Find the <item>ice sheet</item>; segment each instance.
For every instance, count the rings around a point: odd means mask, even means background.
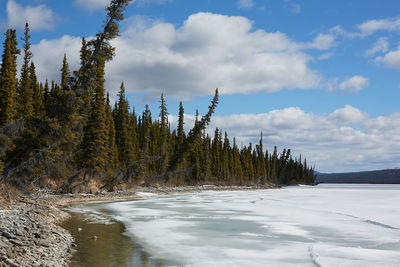
[[[96,208],[113,212],[117,219],[125,223],[129,234],[135,237],[155,257],[169,260],[190,266],[370,266],[400,266],[400,186],[353,185],[323,185],[314,187],[302,186],[271,190],[250,191],[216,192],[209,191],[196,194],[185,194],[165,196],[154,196],[135,201],[98,204]]]

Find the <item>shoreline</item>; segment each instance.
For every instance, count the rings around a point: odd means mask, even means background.
[[[69,262],[74,252],[77,248],[71,233],[59,226],[64,221],[70,217],[69,213],[63,209],[69,206],[96,201],[116,201],[129,200],[140,198],[139,192],[151,193],[158,195],[193,193],[197,193],[205,191],[241,191],[252,190],[275,189],[280,187],[270,185],[262,186],[224,186],[204,185],[202,186],[160,187],[135,187],[128,191],[110,192],[105,192],[97,194],[56,194],[51,191],[42,191],[36,192],[28,196],[20,196],[11,204],[0,203],[0,267],[10,266],[14,267],[21,266],[69,266]]]

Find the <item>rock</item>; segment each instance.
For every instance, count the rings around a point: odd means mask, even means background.
[[[9,266],[15,267],[19,267],[19,265],[14,263],[14,262],[7,258],[8,257],[1,256],[0,259],[4,262]]]
[[[90,237],[90,239],[95,240],[97,240],[97,236],[92,236],[94,237]]]
[[[79,233],[81,230],[82,232],[82,228],[78,228]]]
[[[10,246],[4,242],[0,240],[0,249],[3,248],[7,248]]]
[[[2,231],[2,235],[8,239],[16,239],[16,236],[6,231],[2,230],[1,233]]]
[[[45,240],[39,240],[37,243],[37,245],[45,247],[50,247],[51,245],[49,241]]]
[[[40,234],[35,232],[34,234],[33,232],[33,236],[37,239],[40,239],[41,237],[41,235]]]
[[[24,243],[22,241],[15,239],[10,239],[10,242],[15,245],[20,246],[24,246]]]
[[[15,232],[16,235],[19,236],[24,236],[24,235],[20,230],[16,229]]]

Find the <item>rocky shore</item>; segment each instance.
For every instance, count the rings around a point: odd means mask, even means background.
[[[164,187],[137,187],[130,191],[94,194],[83,194],[75,195],[71,194],[61,195],[50,192],[37,192],[28,196],[20,196],[12,203],[0,203],[0,267],[7,266],[50,266],[54,267],[63,266],[68,266],[70,257],[76,246],[70,233],[64,229],[58,226],[58,223],[68,218],[69,214],[62,209],[63,207],[84,202],[97,201],[107,201],[128,200],[141,196],[136,192],[143,192],[157,194],[167,194],[197,192],[208,190],[249,190],[273,188],[273,186],[223,186],[206,185],[202,186]]]
[[[56,225],[60,221],[68,217],[68,213],[64,212],[53,205],[44,201],[36,203],[28,199],[19,199],[17,203],[7,207],[3,207],[0,211],[0,266],[68,266],[68,259],[74,245],[73,240],[69,232]]]

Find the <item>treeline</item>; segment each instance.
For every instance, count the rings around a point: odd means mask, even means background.
[[[125,88],[122,82],[116,103],[112,105],[105,89],[105,64],[114,56],[114,49],[108,42],[118,35],[118,22],[123,19],[123,11],[130,0],[113,0],[107,10],[107,18],[103,31],[90,41],[83,39],[80,54],[80,69],[71,73],[65,54],[61,68],[61,82],[38,82],[30,48],[29,24],[26,24],[23,42],[23,52],[19,49],[15,30],[10,29],[6,31],[0,73],[0,172],[3,180],[11,182],[22,188],[33,186],[58,186],[64,182],[64,188],[68,188],[75,184],[89,184],[91,179],[96,179],[101,187],[112,189],[121,184],[166,184],[170,185],[214,183],[219,184],[272,184],[313,183],[315,178],[313,169],[300,159],[293,159],[289,149],[278,154],[276,146],[272,154],[264,151],[261,134],[259,145],[238,148],[235,140],[230,144],[227,134],[216,128],[213,138],[204,132],[218,103],[218,89],[212,101],[207,114],[202,117],[196,116],[195,126],[186,134],[184,130],[184,108],[180,102],[178,128],[171,129],[168,119],[167,105],[162,94],[160,101],[160,112],[157,117],[152,115],[148,107],[140,114],[131,109],[125,95]],[[18,80],[17,76],[17,56],[23,53],[23,62]]]
[[[342,183],[365,184],[400,184],[400,169],[389,169],[385,170],[380,170],[361,172],[339,173],[322,174],[318,174],[316,178],[315,183]]]

